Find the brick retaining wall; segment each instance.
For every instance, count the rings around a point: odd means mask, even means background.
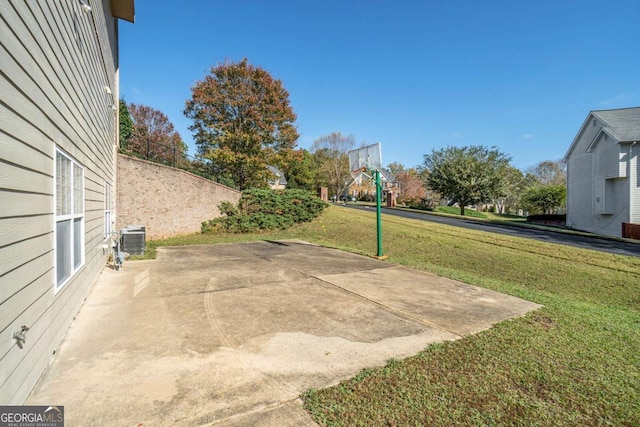
[[[220,216],[217,206],[223,201],[237,202],[242,194],[238,191],[179,169],[120,154],[117,159],[116,209],[117,220],[115,229],[119,230],[130,225],[145,225],[147,239],[154,239],[201,231],[201,222]]]

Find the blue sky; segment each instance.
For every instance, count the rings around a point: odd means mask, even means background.
[[[512,157],[512,164],[524,170],[543,160],[561,160],[590,110],[640,106],[640,0],[614,0],[607,2],[588,0],[417,0],[413,1],[291,0],[195,1],[136,0],[136,24],[120,22],[120,91],[127,101],[147,105],[165,112],[195,155],[189,120],[182,113],[194,83],[209,73],[211,67],[228,59],[236,62],[246,57],[251,64],[260,66],[282,81],[298,118],[299,147],[309,148],[314,140],[335,131],[354,135],[358,144],[381,142],[384,165],[396,161],[410,167],[421,164],[424,154],[446,146],[480,145],[495,146]]]

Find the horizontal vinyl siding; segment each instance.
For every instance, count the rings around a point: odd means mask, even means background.
[[[52,232],[53,223],[50,215],[36,215],[32,216],[8,218],[0,221],[0,236],[2,236],[2,241],[8,244],[25,240],[32,237]],[[0,287],[0,296],[2,291]]]
[[[51,231],[46,234],[32,237],[4,246],[0,250],[0,259],[2,260],[0,266],[0,275],[3,275],[23,265],[27,261],[35,259],[50,249],[52,245]]]
[[[31,283],[44,274],[51,273],[53,269],[52,257],[53,251],[52,244],[46,252],[32,259],[24,258],[25,262],[15,268],[2,273],[3,286],[0,289],[0,298],[7,307],[12,304],[10,301],[17,293],[27,290]],[[2,330],[3,332],[7,324],[2,324]],[[53,284],[53,276],[49,279]],[[12,342],[9,339],[7,343]],[[53,236],[50,240],[53,241]]]
[[[4,218],[20,216],[51,214],[53,210],[52,203],[52,196],[50,195],[27,193],[23,193],[15,191],[7,191],[0,189],[0,218]],[[2,186],[2,182],[0,182],[0,187]],[[3,240],[2,244],[6,244]]]
[[[567,165],[567,225],[572,228],[583,229],[588,226],[589,220],[593,214],[594,202],[591,154],[577,150],[573,151]]]
[[[42,173],[36,173],[32,170],[16,165],[4,163],[0,160],[0,180],[3,186],[3,190],[13,190],[21,192],[28,192],[34,194],[40,194],[51,195],[51,191],[52,177]]]
[[[112,109],[117,91],[115,47],[109,46],[115,36],[115,20],[110,16],[108,0],[90,0],[92,13],[83,13],[78,2],[39,0],[28,1],[4,0],[0,12],[0,404],[22,404],[44,370],[105,264],[108,254],[102,249],[104,224],[104,182],[114,185],[115,164],[114,149],[117,142],[117,110]],[[54,160],[56,147],[61,148],[84,168],[84,253],[85,263],[58,293],[54,293],[55,275]],[[30,326],[24,348],[19,350],[11,336],[22,325]],[[108,94],[104,87],[109,87],[114,95]]]

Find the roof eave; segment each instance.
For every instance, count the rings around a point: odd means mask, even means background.
[[[567,163],[569,158],[569,157],[577,144],[589,122],[592,117],[594,117],[594,113],[592,110],[587,116],[580,129],[566,153],[562,160],[563,163]]]
[[[133,23],[135,20],[135,0],[110,0],[111,6],[111,11],[113,16],[117,18],[125,20]]]

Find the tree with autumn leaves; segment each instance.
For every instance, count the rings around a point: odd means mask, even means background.
[[[349,166],[348,152],[355,147],[355,139],[353,135],[343,135],[339,132],[332,132],[331,134],[323,136],[315,140],[311,147],[311,151],[315,157],[318,170],[318,183],[327,187],[330,195],[340,196],[344,191],[351,180],[351,173]]]
[[[216,174],[231,178],[236,187],[240,189],[265,186],[269,174],[268,165],[283,166],[289,162],[298,139],[298,133],[294,124],[297,117],[289,102],[289,95],[280,80],[274,78],[262,68],[249,64],[246,58],[236,63],[228,61],[211,68],[210,74],[192,87],[192,98],[186,102],[185,115],[193,120],[190,130],[194,131],[194,139],[200,156],[210,160]]]
[[[427,194],[427,188],[425,185],[424,179],[419,170],[415,167],[405,168],[405,166],[397,162],[394,162],[386,166],[394,178],[397,185],[398,194],[397,197],[397,202],[401,204],[405,204],[417,206],[424,200]]]
[[[169,119],[163,112],[148,106],[134,103],[127,104],[122,98],[119,105],[120,123],[120,149],[123,153],[137,156],[152,161],[180,167],[186,160],[187,147]]]

